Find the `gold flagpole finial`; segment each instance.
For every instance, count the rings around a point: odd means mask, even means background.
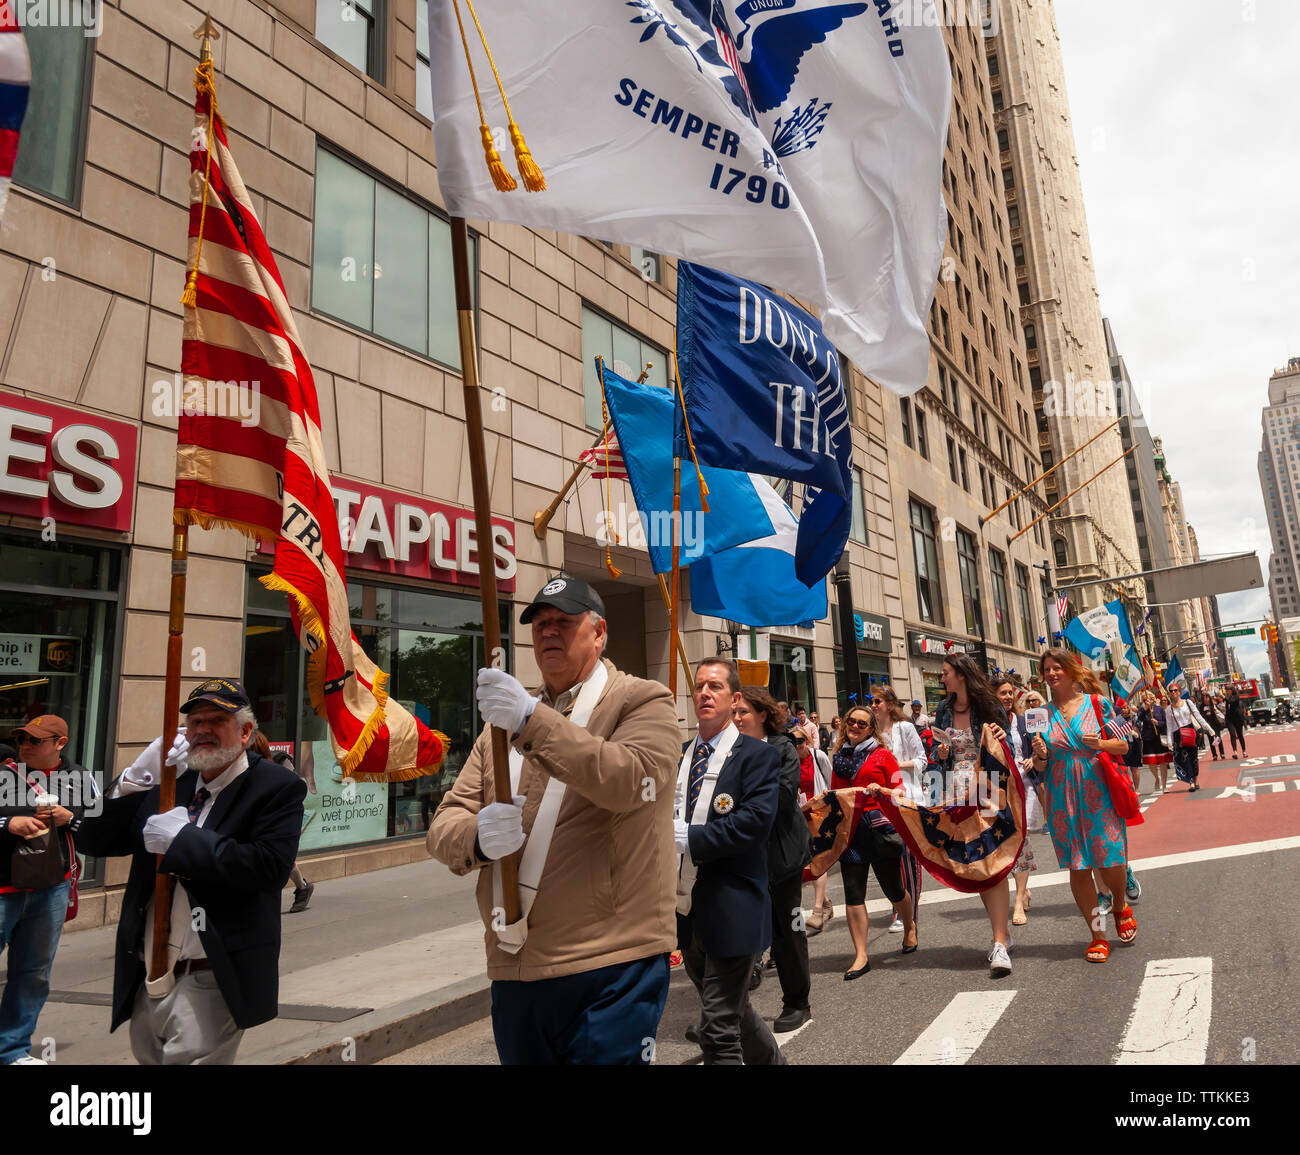
[[[193,34],[194,38],[201,40],[200,51],[200,60],[211,60],[211,41],[220,38],[221,34],[217,27],[213,22],[210,14],[206,14],[203,23]]]

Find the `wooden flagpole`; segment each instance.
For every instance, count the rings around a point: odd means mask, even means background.
[[[1008,497],[1006,501],[986,515],[977,519],[978,525],[982,526],[1022,495],[1092,443],[1119,424],[1118,418],[1092,438],[1064,457],[1053,466],[1030,481],[1020,490]]]
[[[487,472],[469,261],[468,232],[464,218],[454,217],[450,220],[455,293],[462,372],[464,405],[478,548],[479,582],[487,663],[504,667],[493,551],[489,485]],[[508,735],[501,728],[491,727],[492,765],[495,801],[509,803],[512,797],[508,763]],[[517,875],[517,853],[499,859],[506,921],[513,924],[520,917]]]
[[[168,739],[176,733],[179,725],[180,688],[188,556],[188,525],[173,525],[167,647],[162,728],[162,747],[158,813],[163,814],[175,807],[176,767],[166,764],[167,752],[171,744]],[[152,952],[148,964],[148,977],[152,980],[160,979],[168,970],[168,947],[171,930],[171,909],[174,886],[174,877],[157,869],[155,881]],[[211,60],[211,42],[221,35],[208,14],[193,36],[201,41],[199,56],[200,62]],[[159,855],[156,860],[160,869],[163,856]]]
[[[681,516],[681,459],[675,454],[673,460],[673,508],[670,522],[671,544],[671,574],[669,587],[670,597],[670,630],[674,638],[678,637],[680,589],[679,584],[679,543],[678,526]],[[678,691],[677,662],[670,660],[669,686],[675,705]]]
[[[689,687],[693,686],[693,675],[684,644],[679,631],[674,628],[674,636],[676,652]],[[672,611],[672,601],[669,593],[667,581],[663,574],[656,574],[657,579],[665,607],[669,612],[671,619]]]
[[[1041,521],[1088,485],[1107,470],[1134,452],[1137,447],[1136,443],[1126,452],[1110,462],[1080,485],[1062,498],[1054,505],[1050,507],[1021,530],[1007,539],[1008,546]]]

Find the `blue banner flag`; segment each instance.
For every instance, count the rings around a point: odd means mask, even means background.
[[[771,486],[759,478],[752,480],[767,510],[774,532],[768,537],[754,540],[696,561],[690,568],[690,602],[695,613],[736,621],[748,626],[773,627],[808,624],[827,617],[828,605],[825,577],[809,588],[796,576],[794,561],[798,521]]]
[[[1140,656],[1132,645],[1127,645],[1123,659],[1117,667],[1111,686],[1113,696],[1122,703],[1128,701],[1137,691],[1146,685]]]
[[[665,573],[671,569],[671,522],[673,479],[673,425],[676,408],[673,393],[661,386],[630,382],[606,368],[604,372],[605,394],[636,505],[641,515],[654,572]],[[682,471],[681,496],[682,524],[680,535],[682,566],[690,565],[700,558],[775,532],[772,522],[751,478],[745,473],[702,466],[711,513],[703,513],[697,476],[688,461]]]
[[[1100,658],[1111,642],[1118,642],[1123,647],[1132,648],[1134,641],[1127,614],[1122,602],[1118,599],[1085,611],[1069,622],[1064,631],[1066,639],[1079,651],[1092,659]]]
[[[843,551],[851,527],[852,443],[838,353],[825,337],[819,322],[807,312],[758,284],[683,261],[678,266],[678,364],[690,433],[700,463],[802,482],[807,486],[799,520],[794,569],[804,586],[814,586],[833,567]],[[677,429],[677,455],[689,455],[683,429]]]
[[[1182,682],[1182,688],[1187,689],[1186,676],[1175,654],[1170,657],[1164,673],[1163,681],[1167,689],[1173,690],[1176,683]]]

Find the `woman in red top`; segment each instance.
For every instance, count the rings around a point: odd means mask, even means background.
[[[868,866],[874,871],[878,882],[904,923],[904,954],[917,950],[913,902],[906,890],[903,866],[904,844],[879,807],[875,797],[882,792],[902,796],[902,774],[892,753],[878,741],[875,717],[866,707],[855,706],[845,717],[845,739],[837,746],[832,760],[834,789],[853,787],[865,790],[864,808],[852,840],[840,859],[847,919],[855,950],[853,965],[843,974],[846,981],[857,979],[870,970],[867,945],[868,919],[865,903]]]

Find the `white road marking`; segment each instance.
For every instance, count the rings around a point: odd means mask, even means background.
[[[1135,873],[1168,867],[1300,848],[1300,835],[1283,838],[1229,846],[1207,848],[1135,860],[1128,864]],[[977,901],[976,895],[943,888],[923,893],[920,902],[927,906],[965,900]],[[1048,874],[1035,872],[1031,877],[1031,891],[1044,887],[1068,885],[1069,871],[1059,871]],[[867,909],[870,916],[892,910],[892,904],[882,898],[868,902]],[[843,903],[834,907],[836,918],[843,918],[845,913]],[[805,912],[805,919],[812,913],[810,909]]]
[[[1209,957],[1149,960],[1116,1060],[1116,1065],[1203,1065],[1206,1059],[1211,1012],[1213,962]]]
[[[905,1052],[896,1059],[894,1065],[963,1065],[969,1060],[998,1021],[1016,995],[1016,990],[990,990],[958,993]]]

